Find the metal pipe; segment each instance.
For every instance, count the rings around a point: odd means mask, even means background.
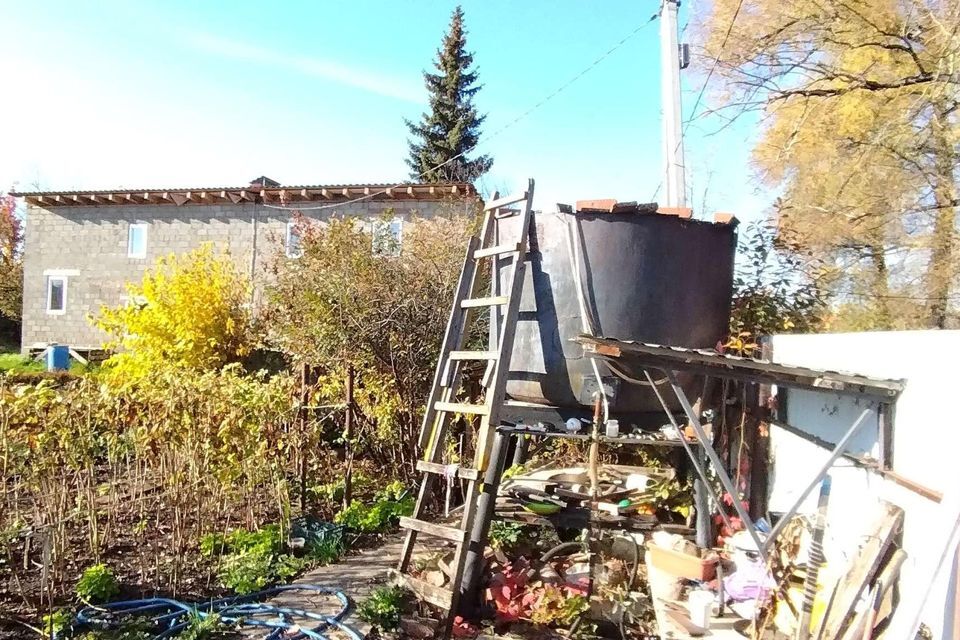
[[[476,508],[464,569],[463,577],[460,586],[462,596],[460,602],[466,608],[475,607],[477,602],[476,593],[483,570],[483,561],[490,525],[494,512],[499,485],[504,469],[510,436],[497,431],[491,448],[489,461],[482,484],[479,488],[476,504]]]
[[[698,477],[694,482],[694,503],[696,511],[696,542],[699,547],[706,548],[713,546],[711,519],[709,512],[709,495],[707,489],[707,483]],[[692,448],[701,466],[705,466],[704,444]]]
[[[824,561],[822,542],[826,523],[831,483],[831,478],[828,473],[822,481],[818,504],[817,517],[812,535],[801,607],[801,612],[796,635],[797,640],[807,640],[810,635],[810,625],[814,601],[816,595],[819,570]]]
[[[766,553],[786,524],[795,514],[809,493],[818,485],[837,459],[842,455],[847,445],[869,414],[871,409],[864,409],[860,415],[837,444],[831,454],[822,466],[814,478],[808,485],[787,512],[781,518],[773,528],[768,536],[765,544],[760,547],[762,552]]]
[[[644,370],[644,375],[649,383],[673,427],[677,430],[680,440],[700,479],[709,492],[710,496],[718,506],[721,504],[710,483],[706,475],[705,469],[700,465],[698,457],[692,449],[690,445],[687,441],[679,425],[670,410],[658,387],[654,382],[648,371]],[[727,515],[721,507],[717,509],[722,518],[726,526],[732,530],[733,526]]]
[[[743,506],[738,493],[723,466],[722,462],[716,452],[708,441],[699,418],[693,410],[673,371],[664,369],[672,388],[699,440],[704,445],[703,449],[709,458],[719,480],[731,497],[733,505],[737,512],[744,526],[759,550],[764,548],[753,522]]]
[[[530,436],[524,435],[520,435],[516,437],[512,461],[512,465],[515,466],[521,465],[525,463],[529,449],[530,440]]]

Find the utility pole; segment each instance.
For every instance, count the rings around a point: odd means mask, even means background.
[[[686,192],[682,124],[680,82],[680,69],[686,66],[686,56],[681,54],[681,48],[678,41],[678,11],[681,0],[662,0],[660,16],[661,75],[663,141],[664,183],[667,207],[686,207]]]

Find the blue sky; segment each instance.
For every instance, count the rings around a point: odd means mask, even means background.
[[[432,61],[455,3],[427,0],[291,2],[89,2],[0,0],[4,37],[0,42],[0,67],[7,89],[3,108],[0,183],[33,189],[240,185],[262,173],[287,184],[392,181],[407,179],[405,118],[417,118],[426,105],[421,73]],[[537,178],[538,208],[585,198],[614,197],[624,200],[650,200],[661,178],[658,24],[654,21],[564,91],[480,147],[495,158],[494,170],[478,185],[485,190],[516,188],[529,176]],[[607,0],[603,3],[487,0],[464,3],[469,42],[484,86],[476,101],[488,117],[483,130],[488,136],[507,125],[588,66],[657,10],[658,0]],[[696,214],[730,210],[746,221],[760,216],[771,199],[757,192],[748,164],[752,122],[745,120],[712,136],[722,122],[703,117],[687,129],[688,184]],[[703,81],[703,72],[686,71],[683,78],[686,118]],[[706,0],[696,0],[681,7],[681,23],[691,11],[704,10]]]

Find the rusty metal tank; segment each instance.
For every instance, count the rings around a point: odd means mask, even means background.
[[[729,321],[737,224],[696,220],[657,212],[656,205],[629,204],[612,207],[612,211],[539,212],[534,214],[518,323],[506,392],[513,400],[547,406],[577,408],[591,405],[597,382],[588,357],[572,338],[584,333],[570,244],[580,242],[578,263],[584,299],[596,336],[694,348],[712,348],[725,336]],[[611,410],[627,413],[645,413],[662,409],[650,388],[626,383],[599,360],[604,387],[612,394]],[[519,215],[499,220],[497,234],[501,243],[517,236]],[[689,395],[699,394],[700,381],[688,376],[679,378]],[[500,271],[500,281],[505,287],[509,274],[505,268]],[[642,371],[626,372],[632,377],[643,378]]]

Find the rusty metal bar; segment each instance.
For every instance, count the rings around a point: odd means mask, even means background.
[[[643,373],[658,399],[671,424],[677,431],[682,444],[701,481],[718,507],[718,511],[724,521],[725,525],[732,530],[733,526],[727,515],[720,506],[722,503],[714,492],[713,487],[710,483],[705,469],[700,463],[699,457],[687,441],[681,428],[669,408],[659,389],[648,372],[644,368]]]
[[[739,494],[723,466],[722,462],[713,447],[708,441],[699,418],[694,411],[672,370],[663,369],[673,390],[698,438],[704,445],[703,449],[709,458],[719,480],[731,497],[733,505],[739,516],[744,526],[759,550],[765,550],[753,522],[739,498]],[[723,513],[722,507],[719,512]]]

